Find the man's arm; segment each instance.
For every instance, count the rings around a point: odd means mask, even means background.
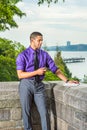
[[[59,77],[59,78],[65,82],[69,81],[67,82],[70,83],[77,83],[78,85],[79,82],[75,80],[68,80],[68,78],[64,76],[64,75],[58,68],[55,74]]]
[[[40,68],[36,70],[31,72],[25,72],[22,70],[17,70],[17,74],[19,79],[28,78],[38,75],[43,75],[46,71],[46,69],[44,68]]]
[[[25,78],[29,78],[35,76],[36,75],[36,71],[30,72],[25,72],[22,70],[17,70],[17,74],[19,79]]]
[[[57,70],[55,74],[56,74],[59,78],[65,82],[69,79],[65,77],[62,72],[58,69]]]

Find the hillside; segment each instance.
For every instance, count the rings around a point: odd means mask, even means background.
[[[56,50],[65,51],[87,51],[87,44],[75,44],[77,45],[73,45],[59,46],[51,46],[45,48],[49,51],[58,51]]]

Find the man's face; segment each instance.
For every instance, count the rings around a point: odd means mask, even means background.
[[[39,49],[41,46],[43,41],[43,37],[41,36],[37,36],[36,38],[32,39],[32,42],[35,49]]]

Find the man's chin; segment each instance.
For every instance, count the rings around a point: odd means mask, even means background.
[[[40,46],[36,49],[40,49],[42,47]]]

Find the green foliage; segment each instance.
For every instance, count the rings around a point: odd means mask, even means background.
[[[18,80],[16,72],[16,66],[15,62],[17,61],[15,61],[18,54],[24,50],[25,50],[25,47],[19,43],[17,42],[13,42],[12,40],[8,40],[3,38],[0,38],[0,81],[16,81]],[[55,61],[56,65],[58,65],[60,69],[70,80],[71,77],[72,79],[71,74],[68,69],[66,65],[63,61],[61,57],[61,52],[58,52],[55,57]],[[45,79],[43,80],[49,81],[56,80],[60,80],[57,76],[50,71],[49,70],[46,72]],[[86,79],[85,81],[87,81]]]
[[[40,5],[44,3],[45,1],[48,5],[49,6],[53,1],[53,3],[57,3],[59,1],[57,0],[38,0],[38,5]],[[64,2],[65,2],[65,0],[61,0]]]
[[[83,82],[86,83],[87,83],[87,75],[84,75]]]
[[[11,45],[12,41],[11,40],[7,40],[2,38],[0,38],[0,55],[4,55],[2,56],[7,57],[14,58],[15,56],[14,52],[15,54],[14,49],[13,45]]]
[[[75,76],[71,79],[74,80],[80,81],[80,79],[79,79]]]
[[[16,15],[19,17],[21,17],[26,14],[24,13],[15,5],[20,1],[22,0],[0,0],[0,31],[5,31],[3,30],[9,29],[13,27],[18,27],[17,23],[15,22],[14,17]]]
[[[63,61],[62,57],[61,56],[61,52],[57,52],[57,53],[54,59],[56,65],[58,65],[58,66],[63,73],[64,75],[70,79],[72,75],[66,65]]]
[[[45,76],[44,80],[47,81],[53,81],[60,80],[57,76],[50,71],[48,70],[45,75]]]
[[[72,75],[66,65],[63,61],[61,56],[61,52],[57,52],[57,54],[56,54],[54,59],[55,63],[60,69],[63,73],[64,75],[70,79],[73,77],[71,77]],[[45,79],[47,81],[52,80],[50,81],[54,80],[52,81],[56,80],[60,80],[56,75],[49,71],[47,71],[45,77],[44,81]]]
[[[15,59],[8,57],[6,57],[2,55],[0,57],[0,81],[15,81],[19,79],[17,79],[16,68],[15,63]]]
[[[24,46],[19,43],[11,41],[12,40],[8,40],[6,39],[0,38],[0,81],[17,81],[18,80],[16,72],[16,67],[15,60],[18,54],[24,50],[26,48]]]

